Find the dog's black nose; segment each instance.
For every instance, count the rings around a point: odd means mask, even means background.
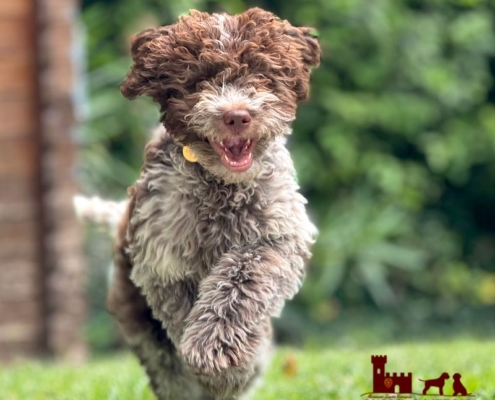
[[[251,116],[247,110],[234,110],[227,112],[224,116],[224,122],[230,130],[234,133],[238,134],[245,130],[249,126],[251,122]]]

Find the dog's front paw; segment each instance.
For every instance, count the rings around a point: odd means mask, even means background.
[[[243,367],[254,360],[256,348],[260,341],[260,336],[256,329],[248,329],[244,327],[232,325],[218,318],[212,318],[202,319],[194,323],[187,328],[182,339],[180,349],[181,355],[194,372],[198,374],[209,375],[214,375],[232,367]]]

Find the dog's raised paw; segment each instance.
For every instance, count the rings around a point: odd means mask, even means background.
[[[223,321],[216,322],[200,320],[188,327],[185,332],[181,342],[180,351],[183,358],[193,371],[198,374],[209,375],[214,375],[219,373],[228,368],[245,366],[253,360],[255,355],[254,349],[249,345],[251,333],[240,327],[230,326]]]

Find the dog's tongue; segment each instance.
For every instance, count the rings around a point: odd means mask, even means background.
[[[211,142],[212,146],[221,157],[222,164],[228,169],[233,172],[243,172],[250,168],[252,164],[252,148],[255,141],[237,138],[229,138],[219,142]]]
[[[227,139],[222,142],[226,150],[226,152],[230,159],[232,159],[236,161],[240,159],[245,155],[251,152],[247,148],[247,141],[236,138]]]

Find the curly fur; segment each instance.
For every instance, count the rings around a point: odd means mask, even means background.
[[[283,135],[289,133],[297,102],[307,97],[310,67],[319,63],[319,47],[309,28],[296,28],[263,10],[252,9],[235,16],[192,12],[173,25],[146,31],[135,38],[132,45],[133,66],[122,86],[122,94],[132,98],[146,93],[161,105],[164,130],[149,143],[145,152],[146,159],[139,180],[129,191],[129,206],[123,218],[116,249],[115,274],[109,294],[108,308],[118,319],[125,337],[147,370],[155,393],[160,400],[233,399],[246,394],[263,370],[271,339],[271,317],[279,316],[285,300],[293,297],[299,289],[316,231],[305,211],[306,200],[299,193],[290,156],[285,147]],[[222,123],[222,114],[233,109],[248,110],[254,120],[241,137],[256,139],[252,165],[246,172],[234,173],[223,166],[209,142],[233,135]],[[182,154],[182,145],[189,145],[198,157],[198,163],[187,162]]]

